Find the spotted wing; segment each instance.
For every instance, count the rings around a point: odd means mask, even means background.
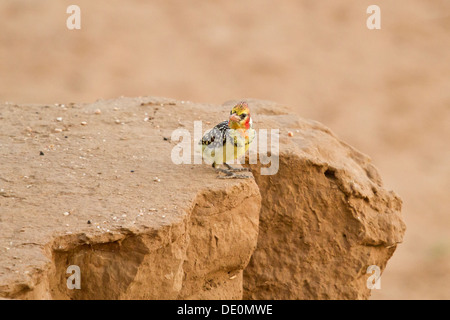
[[[226,143],[227,139],[227,130],[229,129],[228,125],[228,121],[223,121],[217,125],[205,134],[202,138],[201,143],[203,146],[207,146],[209,148],[215,148],[223,146]]]

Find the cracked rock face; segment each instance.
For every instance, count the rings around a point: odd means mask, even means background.
[[[190,132],[193,139],[194,121],[203,120],[203,132],[226,118],[234,101],[216,106],[160,98],[142,97],[118,99],[85,104],[19,106],[12,104],[0,105],[0,297],[26,299],[242,299],[348,299],[369,297],[366,269],[370,265],[377,265],[382,270],[402,239],[405,229],[400,215],[401,201],[394,193],[384,189],[378,173],[369,158],[342,142],[321,124],[292,115],[288,108],[269,102],[248,100],[256,129],[279,129],[278,171],[275,175],[263,175],[261,163],[250,165],[254,178],[242,180],[221,180],[209,165],[189,164],[174,165],[170,154],[179,141],[171,141],[172,131],[180,127]],[[80,266],[82,289],[69,289],[67,268],[72,265]]]
[[[331,131],[319,123],[285,115],[260,115],[259,126],[267,128],[286,128],[295,134],[291,137],[280,132],[279,172],[274,176],[260,175],[259,165],[251,167],[262,196],[262,207],[260,215],[260,228],[257,248],[248,267],[244,270],[244,297],[248,299],[366,299],[371,295],[367,285],[367,268],[371,265],[378,266],[382,272],[403,237],[405,226],[400,214],[401,200],[396,194],[383,188],[380,176],[368,157],[339,140]]]

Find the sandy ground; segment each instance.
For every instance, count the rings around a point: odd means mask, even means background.
[[[66,27],[66,7],[74,3],[67,1],[49,1],[3,0],[0,4],[0,100],[21,103],[91,102],[101,98],[149,95],[212,103],[245,97],[273,100],[293,107],[301,116],[318,120],[330,127],[342,138],[371,157],[383,176],[386,185],[400,194],[404,201],[403,213],[408,227],[404,243],[396,252],[383,275],[381,289],[372,294],[375,299],[450,298],[450,239],[449,234],[450,138],[450,2],[443,0],[429,2],[417,0],[376,1],[381,8],[382,23],[381,30],[367,30],[366,25],[366,9],[374,1],[287,1],[279,2],[262,0],[240,1],[128,1],[120,0],[75,1],[82,9],[82,30],[70,32]]]

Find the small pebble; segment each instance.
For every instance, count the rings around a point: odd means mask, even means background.
[[[58,117],[55,119],[59,122],[60,122],[64,119],[62,117]]]
[[[64,216],[68,216],[71,214],[68,212],[64,212],[63,214]]]
[[[40,152],[40,156],[44,156],[44,154],[41,150]]]
[[[91,224],[91,221],[89,220],[88,219],[87,224]]]
[[[294,133],[293,135],[293,132],[289,131],[288,134],[289,137],[293,137]]]
[[[124,218],[128,216],[125,214],[122,215],[123,219]]]
[[[87,126],[87,122],[83,121],[82,123],[81,121],[81,125],[85,126],[86,124]]]
[[[59,133],[63,131],[61,128],[56,128],[53,130],[57,133]]]
[[[133,173],[136,171],[132,170],[129,172]]]
[[[162,181],[157,177],[155,177],[154,176],[153,181],[158,182]]]
[[[98,115],[101,114],[101,110],[100,109],[96,109],[94,113]]]
[[[118,119],[116,119],[115,122],[116,124],[120,124],[122,122]]]

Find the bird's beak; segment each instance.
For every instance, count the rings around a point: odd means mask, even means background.
[[[233,113],[230,117],[230,119],[229,117],[230,121],[236,122],[240,122],[241,119],[240,118],[237,114]]]

